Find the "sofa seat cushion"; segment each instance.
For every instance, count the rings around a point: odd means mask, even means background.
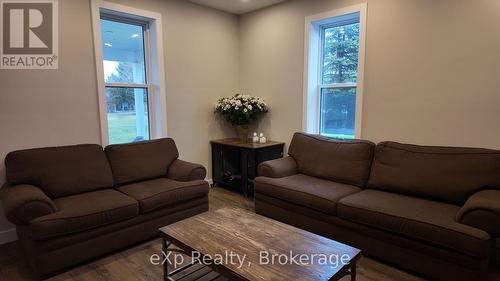
[[[338,204],[338,216],[343,219],[377,228],[402,235],[412,239],[416,239],[478,258],[486,258],[491,250],[491,240],[489,234],[481,230],[456,222],[455,217],[460,208],[454,205],[375,190],[364,190],[364,191],[348,196],[340,200]]]
[[[207,195],[209,191],[209,187],[207,181],[199,180],[182,182],[164,178],[157,179],[126,185],[119,187],[118,190],[137,200],[140,205],[140,212],[145,213],[176,204],[190,199],[202,197]]]
[[[302,174],[297,174],[291,176],[279,178],[258,177],[255,181],[255,192],[305,207],[307,207],[331,215],[336,215],[337,211],[337,202],[342,198],[348,195],[361,191],[359,187],[351,185],[339,183],[314,177]]]
[[[30,227],[33,237],[37,240],[42,240],[48,238],[75,233],[95,228],[105,225],[125,220],[137,216],[139,212],[138,202],[134,199],[122,193],[112,189],[105,189],[61,198],[53,200],[58,209],[55,213],[40,217],[34,220],[30,223]]]

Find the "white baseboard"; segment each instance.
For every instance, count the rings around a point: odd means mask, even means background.
[[[15,241],[16,239],[17,241],[17,234],[15,228],[11,228],[13,229],[3,230],[5,231],[0,231],[0,245]]]

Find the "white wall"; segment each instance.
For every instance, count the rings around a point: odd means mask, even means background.
[[[7,153],[14,150],[35,147],[83,143],[100,143],[100,137],[98,105],[90,6],[90,0],[74,0],[70,1],[59,1],[59,70],[0,70],[0,129],[1,133],[0,148],[0,184],[4,183],[5,173],[3,159]],[[174,138],[179,148],[181,158],[209,166],[209,139],[220,138],[233,132],[214,121],[213,106],[218,97],[235,93],[238,88],[238,20],[235,16],[180,0],[176,1],[157,0],[123,1],[113,2],[162,13],[167,96],[168,135]],[[15,237],[11,227],[0,212],[0,244]]]
[[[498,124],[500,120],[500,29],[500,2],[495,0],[368,0],[365,82],[362,137],[373,141],[392,140],[423,144],[473,146],[500,148],[500,132]],[[362,2],[353,0],[295,0],[245,15],[240,18],[240,85],[245,92],[266,97],[271,105],[271,113],[259,127],[274,139],[289,141],[293,133],[302,129],[304,22],[306,16]]]

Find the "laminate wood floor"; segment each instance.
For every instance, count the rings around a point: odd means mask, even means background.
[[[162,266],[150,264],[151,254],[161,254],[161,243],[159,238],[138,245],[78,266],[64,273],[48,279],[50,281],[158,281],[162,280]],[[358,264],[357,280],[362,281],[417,281],[426,280],[367,257],[362,257]],[[36,280],[30,273],[29,269],[20,259],[16,242],[0,246],[0,281],[27,281]],[[253,201],[245,198],[240,194],[216,186],[210,190],[210,208],[220,208],[226,206],[238,206],[250,210],[254,209]],[[180,279],[185,281],[196,279],[197,274],[202,275],[204,269],[200,269],[196,272]],[[212,280],[213,275],[206,275],[202,280]],[[491,280],[500,280],[500,275],[494,275]],[[348,281],[350,277],[345,277],[342,281]],[[223,277],[216,281],[228,280]],[[199,268],[193,267],[193,271]]]

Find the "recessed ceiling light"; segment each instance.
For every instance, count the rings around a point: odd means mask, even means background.
[[[103,44],[108,47],[112,47],[112,44],[106,42],[106,43]]]
[[[131,38],[135,38],[139,37],[139,34],[135,34],[137,33],[133,34],[132,33]]]

